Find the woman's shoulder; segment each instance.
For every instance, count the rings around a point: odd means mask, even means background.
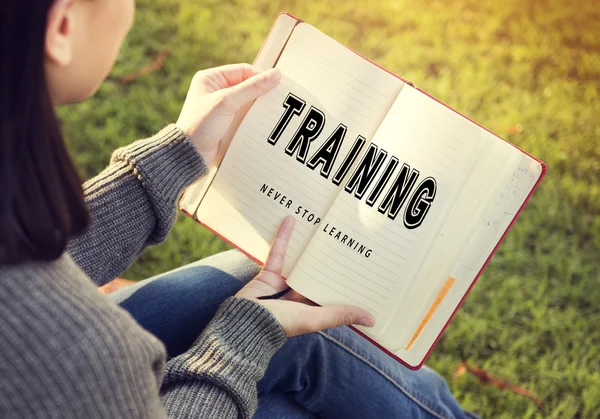
[[[131,316],[103,295],[67,255],[63,255],[59,260],[47,263],[34,263],[11,267],[0,267],[0,383],[3,395],[0,399],[0,417],[23,417],[31,410],[50,413],[49,405],[64,417],[84,417],[90,412],[112,409],[117,412],[157,405],[157,395],[153,395],[161,381],[165,355],[164,347],[160,341],[140,327]],[[140,388],[149,399],[114,401],[114,395]],[[112,417],[123,417],[115,413]]]
[[[151,362],[164,358],[164,348],[161,342],[138,325],[133,318],[99,291],[93,283],[65,253],[57,261],[29,263],[10,267],[0,267],[0,358],[13,354],[26,354],[32,363],[37,357],[41,361],[50,353],[55,357],[70,359],[70,363],[79,362],[88,363],[90,356],[96,355],[109,361],[114,357],[136,363],[133,359],[144,353],[143,359],[151,355]]]

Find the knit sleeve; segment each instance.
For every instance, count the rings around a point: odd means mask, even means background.
[[[55,262],[32,263],[27,266],[0,267],[0,314],[3,320],[0,325],[0,417],[4,419],[22,418],[163,419],[168,415],[171,419],[230,418],[250,418],[257,406],[257,383],[264,374],[271,357],[286,341],[284,330],[267,309],[252,300],[231,298],[224,302],[213,319],[189,351],[165,363],[165,348],[159,340],[140,326],[129,314],[102,295],[66,255]]]
[[[257,383],[263,376],[271,358],[286,341],[286,337],[282,327],[266,308],[251,300],[232,297],[223,303],[213,319],[189,351],[167,362],[164,380],[161,390],[162,402],[170,418],[251,418],[257,407]]]
[[[176,218],[176,202],[183,189],[208,171],[204,161],[184,132],[174,125],[169,125],[153,137],[135,142],[114,152],[109,166],[99,175],[84,184],[85,199],[90,211],[91,222],[86,232],[70,242],[68,250],[75,262],[99,285],[109,282],[123,272],[147,246],[161,242],[165,239]]]

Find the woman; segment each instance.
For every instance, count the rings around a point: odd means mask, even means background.
[[[3,0],[0,6],[0,182],[2,193],[0,212],[0,418],[62,418],[249,417],[256,413],[256,417],[465,417],[443,380],[431,370],[408,371],[343,327],[317,333],[308,333],[349,323],[371,326],[374,318],[357,307],[314,307],[300,303],[301,297],[291,293],[282,299],[260,299],[286,289],[280,274],[293,223],[291,217],[283,222],[263,270],[236,252],[227,252],[136,285],[112,297],[122,308],[95,288],[122,273],[145,247],[164,240],[175,218],[177,198],[183,188],[205,173],[236,110],[276,86],[281,75],[275,70],[260,72],[248,65],[232,65],[200,72],[194,78],[179,119],[153,137],[115,151],[107,169],[82,187],[64,147],[52,106],[80,101],[92,95],[108,73],[133,19],[133,0]],[[165,345],[171,358],[166,362]]]

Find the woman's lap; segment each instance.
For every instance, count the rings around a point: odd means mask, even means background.
[[[357,417],[361,418],[402,417],[432,417],[445,418],[464,417],[464,413],[452,396],[444,380],[435,372],[425,367],[418,371],[409,370],[387,356],[347,327],[329,329],[321,333],[291,338],[273,358],[264,377],[259,383],[259,406],[256,417],[273,418],[313,418],[313,412],[320,417]],[[213,316],[221,302],[235,293],[260,270],[259,266],[237,251],[228,251],[133,285],[112,294],[111,298],[132,314],[140,324],[164,342],[171,357],[187,350]]]
[[[163,341],[171,358],[187,350],[212,318],[223,301],[233,295],[258,273],[260,267],[238,251],[232,250],[218,254],[183,267],[139,282],[110,294],[110,298],[132,314],[142,326]]]

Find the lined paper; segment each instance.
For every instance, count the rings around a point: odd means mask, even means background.
[[[282,81],[276,89],[256,100],[235,135],[216,176],[197,213],[199,219],[262,261],[266,257],[270,243],[284,216],[293,215],[297,221],[287,254],[284,276],[288,274],[319,224],[315,224],[317,219],[322,219],[336,196],[338,187],[330,181],[358,135],[369,138],[373,135],[404,83],[355,54],[307,24],[299,24],[294,30],[276,66],[282,70]],[[320,165],[313,170],[285,153],[285,148],[311,106],[315,106],[325,114],[326,122],[321,134],[311,143],[308,156],[312,156],[341,122],[348,127],[345,138],[328,180],[319,175]],[[290,92],[307,102],[301,115],[293,117],[276,144],[271,146],[266,140],[285,111],[283,103]]]
[[[373,142],[388,152],[387,162],[392,154],[399,159],[399,164],[387,185],[390,185],[403,162],[420,171],[413,190],[425,178],[431,176],[437,180],[436,197],[422,225],[412,231],[404,226],[403,217],[410,195],[394,221],[379,212],[377,208],[387,188],[372,207],[345,191],[340,192],[289,278],[290,285],[299,292],[321,304],[352,304],[361,306],[371,312],[378,322],[374,329],[365,329],[366,333],[381,339],[398,305],[405,297],[404,292],[416,281],[427,281],[415,276],[444,223],[446,214],[455,203],[458,193],[475,162],[475,158],[484,148],[478,129],[469,122],[416,90],[406,85],[373,138]],[[368,258],[329,235],[327,226],[335,228],[373,249]]]
[[[410,349],[397,350],[396,354],[411,365],[418,365],[426,355],[459,303],[462,299],[491,253],[505,233],[510,224],[542,173],[541,164],[511,145],[482,130],[482,136],[491,146],[483,162],[478,166],[474,176],[492,178],[498,178],[499,182],[492,189],[485,209],[478,217],[474,217],[475,232],[461,249],[461,253],[453,262],[448,271],[455,280],[455,282]],[[504,200],[500,197],[508,191],[516,189],[524,192],[513,213],[509,214],[504,210],[513,207],[512,202],[510,206],[498,205]],[[470,194],[472,198],[476,192],[472,189]]]

